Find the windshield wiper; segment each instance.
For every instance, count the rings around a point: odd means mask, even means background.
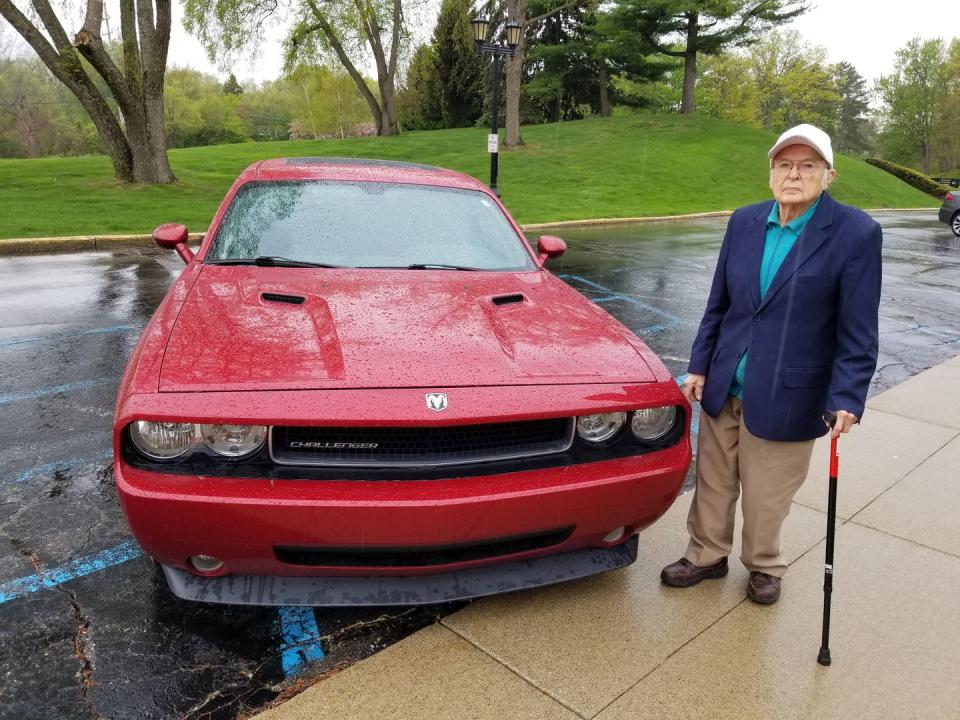
[[[342,268],[343,266],[331,264],[297,260],[287,258],[278,256],[259,256],[255,258],[235,258],[212,261],[208,264],[223,265],[250,265],[274,267],[280,267],[303,268],[311,267],[316,268]]]
[[[480,269],[473,267],[461,266],[438,263],[417,263],[406,266],[406,269],[413,270],[442,269],[462,271],[477,271]]]

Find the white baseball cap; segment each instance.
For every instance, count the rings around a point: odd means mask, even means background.
[[[768,158],[772,160],[783,148],[796,144],[806,145],[817,151],[827,163],[829,168],[833,169],[833,152],[830,136],[818,127],[808,124],[800,124],[787,130],[780,136],[775,144],[768,153]]]

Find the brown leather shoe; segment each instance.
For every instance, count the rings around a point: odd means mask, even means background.
[[[780,596],[781,584],[781,579],[763,572],[755,571],[750,573],[747,596],[751,601],[762,604],[771,604],[777,601]]]
[[[725,577],[728,573],[728,567],[727,558],[723,557],[715,564],[707,566],[698,566],[683,558],[663,568],[660,576],[662,583],[675,587],[690,587],[706,579],[713,579]]]

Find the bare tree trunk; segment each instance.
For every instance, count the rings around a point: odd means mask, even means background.
[[[394,84],[392,76],[384,79],[379,84],[381,98],[380,99],[382,114],[382,126],[381,131],[377,134],[386,136],[399,134],[398,115],[396,105],[396,96]]]
[[[684,74],[682,99],[680,109],[680,114],[690,114],[694,112],[695,106],[695,90],[697,75],[698,27],[699,13],[693,12],[687,14],[687,40],[684,55]]]
[[[608,82],[608,73],[606,64],[603,58],[600,58],[599,83],[599,93],[600,115],[603,117],[611,117],[612,111],[609,97]]]
[[[505,73],[506,77],[505,86],[505,126],[504,147],[514,147],[524,145],[520,130],[520,107],[521,89],[526,50],[526,41],[525,32],[521,32],[519,45],[515,48],[513,58],[506,63]],[[526,0],[508,0],[508,12],[511,18],[524,22],[526,11]]]
[[[163,122],[163,87],[171,19],[171,0],[121,0],[121,29],[123,40],[123,71],[118,67],[103,45],[99,34],[103,23],[103,0],[88,0],[83,25],[71,43],[49,0],[33,0],[33,6],[47,36],[17,9],[10,0],[0,0],[0,13],[31,46],[50,71],[70,89],[90,116],[113,163],[116,178],[121,182],[168,183],[176,180],[169,166]],[[118,105],[124,121],[122,127],[103,95],[81,63],[78,54],[84,57],[107,85]]]

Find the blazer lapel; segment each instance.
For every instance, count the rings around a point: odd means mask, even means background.
[[[745,270],[748,274],[751,291],[750,298],[752,304],[755,309],[760,305],[760,271],[766,232],[766,222],[773,203],[764,206],[761,212],[754,217],[746,232],[747,244],[746,261],[744,265]]]
[[[799,237],[784,259],[758,309],[767,305],[789,279],[820,247],[828,238],[827,227],[831,225],[835,201],[824,191],[819,207],[810,219]],[[759,282],[759,264],[757,273]]]

